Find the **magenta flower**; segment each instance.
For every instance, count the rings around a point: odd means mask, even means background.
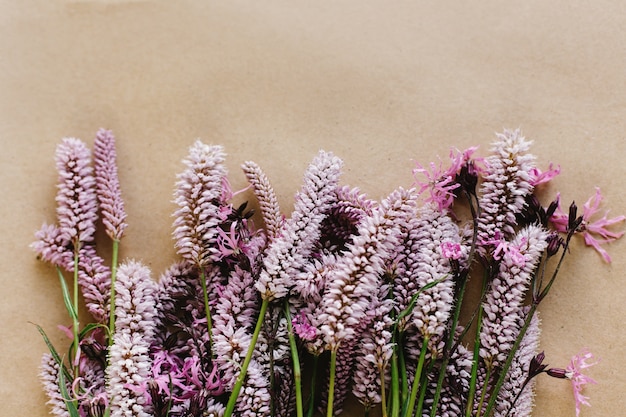
[[[601,247],[602,244],[609,243],[618,239],[623,236],[624,232],[616,232],[608,229],[612,226],[626,220],[626,216],[622,215],[609,219],[607,217],[608,211],[605,212],[603,218],[591,222],[591,218],[599,212],[599,207],[603,197],[599,188],[597,186],[595,195],[589,198],[583,206],[583,221],[576,232],[581,232],[586,245],[591,246],[600,254],[607,263],[611,263],[611,258],[606,250]],[[560,232],[567,233],[568,221],[569,215],[562,210],[560,204],[550,220],[555,228]]]
[[[426,202],[431,202],[436,204],[441,213],[453,204],[455,195],[454,191],[462,185],[457,182],[457,175],[461,170],[471,159],[472,154],[477,150],[477,147],[471,147],[461,152],[457,149],[451,149],[449,156],[451,164],[444,171],[441,160],[438,166],[432,162],[429,165],[429,169],[417,163],[417,167],[413,171],[414,176],[417,174],[422,174],[426,177],[426,181],[421,181],[416,178],[415,185],[419,186],[419,195],[428,190],[430,195],[423,200]]]
[[[552,368],[547,371],[548,375],[558,378],[567,379],[571,380],[575,400],[576,410],[576,416],[578,417],[580,412],[580,405],[586,405],[590,407],[589,398],[581,393],[586,384],[596,384],[597,382],[593,379],[583,374],[582,371],[598,363],[593,354],[586,350],[584,350],[578,354],[572,357],[570,364],[564,369]]]
[[[292,325],[295,333],[303,340],[310,341],[316,338],[317,332],[316,328],[312,326],[309,320],[304,312],[302,312],[298,315],[293,317],[292,321]]]
[[[440,213],[447,209],[453,204],[454,198],[454,190],[461,185],[455,181],[456,172],[453,176],[448,170],[443,170],[441,161],[438,166],[432,162],[429,165],[429,169],[417,163],[417,167],[413,171],[414,176],[417,174],[422,174],[426,177],[426,181],[421,181],[416,178],[415,184],[420,187],[418,193],[421,195],[428,190],[429,194],[424,200],[426,203],[431,202],[437,205]]]
[[[440,244],[441,253],[443,257],[449,259],[458,260],[465,255],[464,254],[463,248],[460,243],[451,241],[445,241]]]
[[[530,176],[530,181],[531,185],[536,187],[537,185],[547,183],[560,174],[560,165],[554,168],[553,163],[550,163],[548,168],[545,172],[536,167],[532,168],[529,172]]]

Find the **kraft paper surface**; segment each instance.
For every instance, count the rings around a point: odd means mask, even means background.
[[[600,186],[611,215],[625,214],[626,142],[626,5],[617,1],[514,1],[353,1],[331,2],[295,1],[62,1],[0,1],[0,118],[2,206],[0,382],[0,416],[46,416],[49,410],[37,376],[40,359],[47,348],[32,322],[43,326],[56,344],[67,347],[68,341],[55,326],[69,324],[55,270],[37,260],[28,246],[42,222],[55,222],[55,147],[62,137],[77,136],[91,145],[98,127],[112,129],[117,138],[120,179],[130,225],[121,246],[121,259],[135,258],[149,264],[155,278],[177,257],[171,236],[173,185],[189,146],[197,139],[224,146],[233,189],[247,185],[239,165],[248,159],[259,163],[273,183],[285,214],[289,214],[306,166],[320,149],[332,151],[344,160],[342,184],[356,186],[378,200],[398,186],[410,187],[416,160],[424,164],[447,156],[449,149],[478,145],[485,156],[496,134],[506,128],[519,128],[533,143],[532,151],[543,169],[551,162],[561,166],[561,174],[543,191],[547,202],[559,191],[565,203],[576,200],[580,207]],[[541,345],[551,366],[567,366],[570,357],[586,347],[602,359],[589,373],[599,383],[586,389],[593,407],[584,407],[580,416],[620,416],[626,408],[626,276],[625,240],[606,246],[614,260],[609,265],[577,239],[552,291],[540,309],[543,329]],[[534,417],[575,416],[570,383],[542,376],[538,380]],[[360,406],[350,406],[348,416],[363,415]]]

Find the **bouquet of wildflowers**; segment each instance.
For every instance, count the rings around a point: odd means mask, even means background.
[[[544,208],[534,192],[560,172],[557,166],[542,171],[529,151],[530,143],[516,130],[498,134],[488,157],[475,157],[476,148],[451,151],[449,161],[415,167],[415,189],[397,189],[377,202],[354,188],[340,185],[341,159],[321,150],[307,169],[290,217],[283,214],[269,179],[254,161],[241,165],[251,187],[243,191],[257,199],[258,215],[246,203],[234,206],[222,147],[196,142],[191,146],[175,185],[173,237],[180,260],[154,279],[149,268],[137,260],[118,260],[118,249],[127,225],[116,165],[115,139],[111,131],[99,130],[92,153],[85,143],[75,138],[64,138],[55,152],[58,174],[57,223],[41,227],[32,246],[39,258],[55,266],[71,325],[63,328],[71,341],[68,351],[55,349],[42,328],[38,327],[50,350],[42,358],[41,377],[54,416],[224,417],[341,415],[345,399],[359,400],[367,417],[371,409],[386,417],[437,416],[529,416],[533,406],[533,379],[541,374],[572,381],[576,413],[589,399],[582,393],[585,384],[595,382],[583,372],[597,360],[584,350],[565,368],[549,368],[538,348],[540,330],[537,307],[546,300],[573,238],[580,235],[610,263],[610,257],[602,245],[623,236],[613,227],[626,217],[598,217],[602,197],[599,189],[583,206],[582,215],[574,203],[564,208],[559,195]],[[93,233],[102,224],[113,248],[110,266],[98,253]],[[79,317],[79,293],[91,317]],[[480,298],[466,297],[470,286],[479,288]]]

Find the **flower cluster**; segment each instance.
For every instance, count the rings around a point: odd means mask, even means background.
[[[41,378],[53,415],[74,417],[129,416],[160,417],[302,416],[320,412],[328,417],[341,414],[344,401],[354,398],[368,411],[376,408],[384,417],[437,416],[529,416],[532,411],[534,380],[540,373],[572,381],[577,416],[590,399],[583,393],[584,385],[596,382],[584,373],[595,362],[592,354],[584,350],[565,368],[548,368],[538,350],[540,329],[537,307],[545,300],[576,235],[611,262],[604,245],[621,237],[624,232],[616,229],[626,216],[596,218],[602,198],[599,188],[585,204],[579,217],[575,203],[565,213],[558,194],[546,208],[539,203],[538,192],[560,172],[560,167],[541,170],[520,130],[498,133],[489,156],[476,158],[477,147],[451,151],[449,161],[416,166],[414,188],[393,190],[381,200],[370,199],[357,188],[340,185],[341,159],[321,150],[308,166],[291,215],[284,215],[269,179],[257,164],[248,160],[241,167],[251,187],[236,193],[230,188],[223,147],[194,142],[175,183],[173,236],[180,259],[154,280],[148,267],[136,260],[117,261],[118,247],[127,227],[118,172],[114,135],[103,129],[96,134],[93,158],[85,142],[64,138],[56,153],[58,175],[57,224],[41,226],[32,247],[39,257],[57,268],[65,305],[73,325],[64,329],[72,342],[67,355],[56,350],[42,328],[38,327],[50,350],[42,358]],[[97,253],[94,235],[100,216],[114,253],[109,267]],[[232,196],[245,192],[256,199],[257,215],[246,203],[235,206]],[[92,318],[79,317],[79,293],[84,299]],[[255,228],[253,220],[261,221],[265,228]]]

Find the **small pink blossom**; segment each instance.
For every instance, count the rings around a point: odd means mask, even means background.
[[[441,252],[444,257],[448,259],[452,259],[457,260],[461,258],[463,254],[462,246],[458,242],[445,241],[447,242],[442,242],[440,246]]]
[[[596,187],[596,193],[586,201],[583,207],[583,221],[577,231],[581,233],[584,239],[586,245],[591,246],[599,253],[607,263],[611,263],[611,258],[606,250],[601,247],[602,244],[609,243],[618,239],[624,235],[623,231],[617,232],[609,230],[610,227],[626,220],[626,216],[623,215],[612,218],[607,218],[608,210],[601,219],[591,221],[591,218],[599,212],[599,207],[603,197],[601,193],[600,188]],[[560,204],[550,220],[555,228],[560,232],[567,232],[568,222],[569,215],[562,210]]]
[[[572,357],[570,364],[564,369],[552,368],[547,371],[548,375],[558,378],[567,379],[571,380],[575,400],[576,414],[577,417],[579,417],[581,405],[586,405],[590,407],[589,398],[581,393],[585,384],[596,384],[597,382],[593,379],[583,374],[582,371],[598,363],[593,354],[586,350],[584,350],[580,353]]]
[[[550,163],[548,168],[545,172],[536,167],[532,168],[529,172],[531,178],[530,180],[530,184],[536,187],[537,185],[547,183],[560,174],[560,166],[554,167],[553,163]]]
[[[457,175],[461,170],[471,159],[472,154],[477,150],[477,147],[471,147],[463,151],[453,148],[450,152],[449,156],[451,164],[448,168],[444,170],[441,160],[438,166],[432,162],[429,165],[429,169],[417,163],[417,167],[413,171],[414,176],[417,174],[422,174],[426,177],[426,181],[421,181],[416,179],[415,184],[420,187],[419,194],[422,194],[424,191],[429,190],[429,196],[425,198],[425,202],[432,202],[436,204],[441,212],[448,208],[453,204],[454,198],[454,191],[461,186],[456,180]]]
[[[292,324],[294,331],[302,340],[309,341],[314,340],[317,334],[317,331],[315,327],[311,325],[311,324],[304,312],[302,312],[298,315],[292,319]]]
[[[426,177],[426,181],[421,181],[416,178],[415,184],[420,187],[418,191],[420,195],[428,189],[429,195],[423,200],[426,202],[431,202],[436,204],[438,208],[442,212],[447,209],[453,204],[454,198],[454,190],[461,186],[455,180],[455,175],[450,174],[449,170],[443,170],[441,161],[438,167],[434,162],[429,163],[429,169],[417,163],[417,167],[413,171],[414,177],[417,174],[422,174]]]
[[[593,354],[587,351],[583,351],[579,355],[575,355],[572,359],[569,366],[566,369],[566,376],[571,380],[576,404],[576,415],[578,416],[580,412],[580,405],[583,404],[589,406],[588,397],[582,394],[582,390],[585,384],[596,384],[597,382],[591,378],[583,374],[581,371],[598,363]]]

